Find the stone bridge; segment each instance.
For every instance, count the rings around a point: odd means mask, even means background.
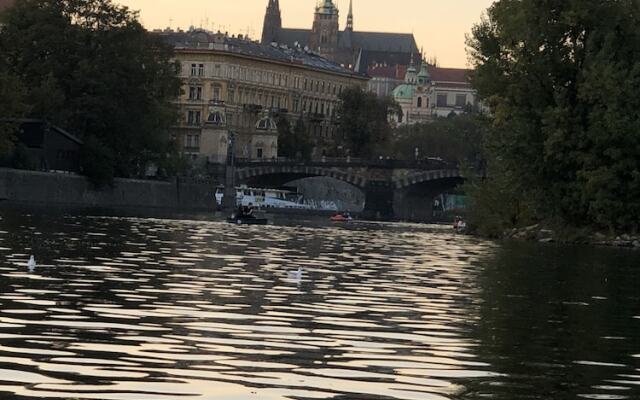
[[[364,214],[370,218],[431,219],[433,200],[436,196],[461,184],[464,179],[457,166],[437,160],[414,162],[404,162],[392,160],[368,161],[353,161],[345,159],[329,160],[305,163],[289,161],[253,162],[238,162],[235,167],[235,183],[266,187],[278,187],[294,180],[310,177],[328,177],[345,182],[361,190],[365,196]]]

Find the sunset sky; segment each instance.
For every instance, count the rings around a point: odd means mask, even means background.
[[[447,67],[465,67],[467,63],[465,47],[465,34],[469,33],[473,24],[479,21],[483,11],[492,4],[493,0],[354,0],[354,30],[414,33],[419,47],[423,47],[427,57],[436,57],[440,66]],[[141,18],[146,27],[150,29],[167,27],[187,29],[190,25],[229,32],[230,34],[247,33],[254,39],[260,39],[267,0],[114,0],[119,3],[141,12]],[[280,0],[284,27],[311,28],[316,0]],[[340,29],[344,28],[348,8],[349,0],[334,0],[340,10]]]

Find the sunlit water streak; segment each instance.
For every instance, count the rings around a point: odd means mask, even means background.
[[[429,400],[475,398],[549,398],[640,399],[640,329],[638,291],[630,289],[639,276],[626,266],[615,295],[591,281],[608,277],[592,271],[577,286],[561,285],[556,289],[574,288],[561,298],[551,289],[574,278],[555,267],[525,268],[518,262],[505,270],[504,249],[495,243],[454,235],[445,228],[397,224],[371,224],[247,227],[207,221],[59,216],[48,217],[6,213],[0,224],[0,398],[101,399],[410,399]],[[564,258],[531,245],[506,258],[525,257],[527,266]],[[30,274],[25,263],[35,253],[39,266]],[[292,279],[290,271],[304,270],[301,279]],[[523,279],[526,274],[540,274],[546,278]],[[624,254],[623,259],[638,259],[636,254]]]

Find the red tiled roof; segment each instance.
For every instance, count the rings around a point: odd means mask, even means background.
[[[407,66],[399,65],[393,66],[385,66],[369,67],[367,74],[373,78],[387,78],[391,79],[404,80],[407,70]]]
[[[432,81],[441,82],[449,82],[464,83],[468,83],[468,76],[471,70],[466,69],[448,68],[442,68],[430,66],[429,71]]]
[[[0,0],[0,11],[4,10],[4,9],[9,7],[13,5],[15,1],[16,0]]]

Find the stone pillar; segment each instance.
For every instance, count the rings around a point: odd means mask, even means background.
[[[413,193],[406,189],[395,189],[393,196],[393,205],[395,217],[402,220],[420,222],[428,222],[433,220],[433,208],[434,194],[426,192],[420,193]]]
[[[389,183],[385,182],[376,182],[374,181],[367,184],[364,190],[365,196],[365,204],[363,212],[363,216],[368,219],[382,219],[386,220],[394,218],[394,208],[393,204],[394,198],[393,190]]]

